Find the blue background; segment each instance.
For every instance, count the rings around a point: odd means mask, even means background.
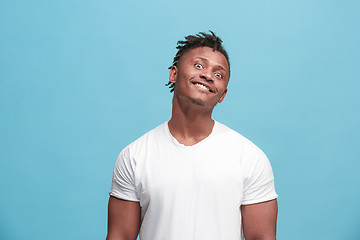
[[[229,52],[232,70],[228,94],[224,102],[215,108],[214,118],[241,133],[260,147],[268,156],[273,166],[279,198],[278,239],[302,240],[307,239],[347,240],[360,239],[359,145],[360,119],[359,105],[360,73],[360,1],[345,0],[203,1],[113,1],[75,0],[71,1],[11,0],[0,2],[0,132],[1,159],[0,168],[0,239],[105,239],[107,224],[107,204],[112,172],[117,155],[125,146],[146,132],[170,118],[172,95],[164,85],[168,80],[168,68],[176,51],[176,42],[186,35],[211,29],[223,38],[225,47]]]

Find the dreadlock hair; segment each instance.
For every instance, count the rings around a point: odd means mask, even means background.
[[[175,48],[179,49],[174,58],[172,65],[167,69],[171,69],[173,66],[177,66],[177,65],[181,57],[188,51],[198,47],[209,47],[213,49],[218,51],[224,55],[228,63],[230,69],[230,64],[228,55],[225,49],[223,48],[221,39],[215,35],[213,31],[209,30],[211,34],[207,34],[203,32],[199,32],[198,34],[194,35],[189,35],[185,37],[185,41],[181,41],[181,40],[177,42],[177,47]],[[174,92],[175,83],[173,83],[169,81],[166,85],[170,88],[170,92]]]

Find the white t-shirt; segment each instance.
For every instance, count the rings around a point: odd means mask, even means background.
[[[238,133],[220,123],[215,121],[212,132],[207,138],[192,146],[186,146],[179,143],[170,133],[167,122],[150,131],[126,147],[120,154],[115,164],[110,195],[122,199],[140,202],[141,214],[140,240],[238,240],[242,239],[241,215],[240,206],[271,200],[278,197],[275,191],[273,173],[269,162],[265,154],[254,144]]]

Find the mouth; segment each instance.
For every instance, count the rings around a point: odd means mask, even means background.
[[[211,88],[212,87],[208,85],[200,82],[192,82],[192,84],[206,91],[209,91],[211,93],[215,93],[215,91]]]

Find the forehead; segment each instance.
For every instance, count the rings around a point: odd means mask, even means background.
[[[223,67],[228,73],[229,71],[229,66],[227,61],[224,55],[220,52],[209,47],[205,46],[203,47],[199,47],[189,50],[183,54],[179,60],[179,63],[184,62],[190,61],[196,58],[204,58],[215,65],[219,65]]]

